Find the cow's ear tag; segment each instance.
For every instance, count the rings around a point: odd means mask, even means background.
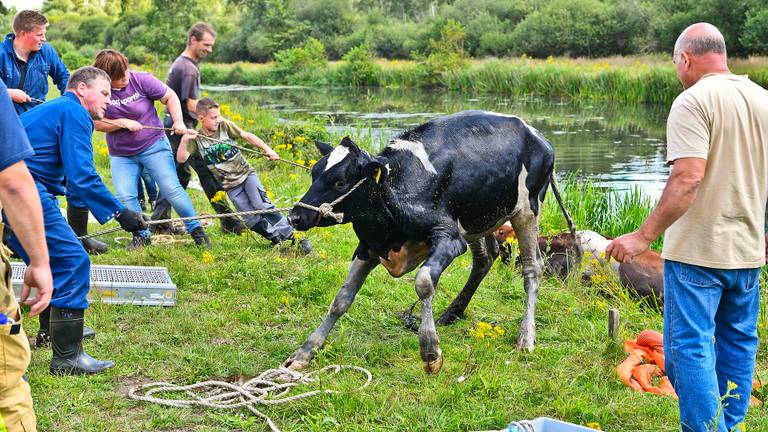
[[[376,184],[378,184],[380,180],[381,174],[381,168],[377,166],[375,169],[374,173],[374,177]]]

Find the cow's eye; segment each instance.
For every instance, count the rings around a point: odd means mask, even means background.
[[[345,186],[345,182],[344,182],[340,180],[334,183],[334,187],[338,189],[343,189]]]

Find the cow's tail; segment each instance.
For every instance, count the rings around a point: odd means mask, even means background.
[[[581,243],[577,237],[575,225],[569,213],[564,204],[557,182],[554,170],[551,174],[550,181],[553,192],[556,200],[566,221],[569,231],[573,237],[575,248],[577,252],[576,262],[577,266],[581,261],[583,254]]]

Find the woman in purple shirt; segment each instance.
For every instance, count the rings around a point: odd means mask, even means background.
[[[176,93],[148,72],[135,72],[128,69],[128,60],[123,54],[115,50],[108,49],[98,52],[93,66],[103,70],[110,76],[112,88],[111,100],[103,120],[94,122],[96,129],[105,132],[111,165],[111,171],[116,197],[127,207],[136,211],[142,211],[137,197],[138,192],[137,183],[143,168],[147,169],[158,185],[161,194],[167,198],[180,217],[195,217],[196,213],[189,196],[180,184],[176,171],[173,155],[153,102],[157,100],[167,106],[173,120],[173,132],[179,134],[185,133],[186,127],[183,122],[180,103]],[[210,248],[210,241],[197,220],[185,222],[188,233],[194,238],[196,244]],[[137,248],[151,243],[149,230],[144,230],[135,235],[128,248]]]

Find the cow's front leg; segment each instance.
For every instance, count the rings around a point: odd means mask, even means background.
[[[493,234],[469,244],[473,259],[470,275],[465,285],[461,291],[441,316],[437,322],[438,325],[445,325],[453,323],[463,315],[465,310],[479,285],[490,270],[494,261],[499,254],[499,250],[497,242]]]
[[[356,295],[368,275],[379,263],[378,257],[373,256],[366,251],[363,255],[369,259],[360,258],[360,247],[358,247],[345,280],[330,307],[327,315],[321,325],[315,329],[300,347],[284,362],[284,366],[293,370],[303,370],[313,358],[318,349],[322,347],[329,333],[337,321],[349,308],[353,302]]]
[[[443,361],[435,326],[432,309],[432,301],[439,278],[444,269],[458,256],[464,253],[467,249],[467,245],[456,229],[455,233],[442,232],[438,235],[434,236],[430,242],[430,253],[417,274],[415,283],[416,291],[422,303],[422,315],[418,333],[420,346],[420,352],[425,371],[429,373],[435,373],[439,371]]]
[[[538,216],[529,210],[518,213],[511,221],[517,234],[524,280],[524,287],[526,294],[526,300],[524,316],[520,327],[517,345],[518,350],[533,351],[536,337],[535,314],[539,286],[544,264],[538,244]]]

